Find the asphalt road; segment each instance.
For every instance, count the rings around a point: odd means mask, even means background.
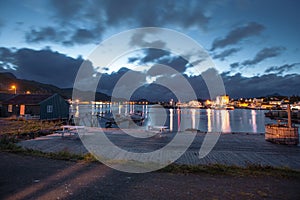
[[[29,156],[0,152],[1,159],[0,166],[0,199],[103,199],[141,199],[145,200],[150,199],[266,199],[300,199],[300,180],[295,178],[284,178],[269,176],[243,176],[198,174],[179,174],[159,172],[154,172],[142,174],[131,174],[117,171],[109,168],[99,163],[90,163],[55,160],[38,157]]]

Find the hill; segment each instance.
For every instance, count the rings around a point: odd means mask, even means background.
[[[12,85],[15,85],[17,89],[17,93],[21,93],[23,94],[27,92],[28,91],[33,94],[50,94],[57,93],[67,99],[71,99],[73,90],[73,88],[68,88],[62,89],[50,84],[45,84],[38,82],[30,80],[19,79],[16,77],[11,73],[0,73],[0,93],[13,93],[12,88],[11,90]],[[98,92],[95,94],[97,102],[98,101],[108,101],[112,98],[111,97],[105,94]],[[82,100],[85,100],[85,97],[89,96],[89,95],[94,92],[88,91],[76,91],[79,93],[82,98]]]

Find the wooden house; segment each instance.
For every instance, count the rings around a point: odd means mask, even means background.
[[[15,96],[14,94],[4,93],[0,93],[0,117],[3,117],[4,116],[3,112],[4,114],[3,102],[13,97],[14,96]]]
[[[22,116],[26,118],[33,118],[43,120],[68,119],[69,113],[69,103],[63,99],[60,95],[56,94],[19,94],[7,100],[2,102],[2,115],[5,117],[10,117],[15,116],[17,117]]]

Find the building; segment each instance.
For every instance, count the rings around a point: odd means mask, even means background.
[[[27,118],[34,118],[43,120],[66,119],[69,117],[69,103],[63,99],[60,95],[56,94],[49,94],[51,95],[43,94],[19,94],[7,100],[2,102],[2,116],[6,117],[10,117],[14,116],[18,117],[21,116]]]
[[[3,109],[3,102],[13,97],[14,96],[16,96],[14,94],[4,93],[0,93],[0,117],[2,117],[2,113],[4,112]]]
[[[221,96],[217,96],[216,99],[215,103],[217,107],[224,107],[228,105],[229,103],[229,96],[227,95],[223,95]]]

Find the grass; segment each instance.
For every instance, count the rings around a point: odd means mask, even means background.
[[[276,167],[259,165],[253,164],[249,164],[245,167],[235,166],[231,166],[220,164],[198,165],[182,165],[174,164],[174,163],[160,170],[161,172],[178,173],[182,173],[187,174],[191,173],[195,174],[199,174],[203,173],[215,175],[224,175],[247,176],[259,176],[263,175],[264,176],[287,177],[291,177],[300,178],[300,171],[295,170],[285,167]]]
[[[51,121],[30,120],[25,120],[7,119],[0,119],[1,130],[0,131],[0,136],[6,135],[13,136],[18,137],[16,138],[24,139],[33,138],[41,135],[45,135],[53,132],[59,129],[62,122],[58,121],[55,122]]]

